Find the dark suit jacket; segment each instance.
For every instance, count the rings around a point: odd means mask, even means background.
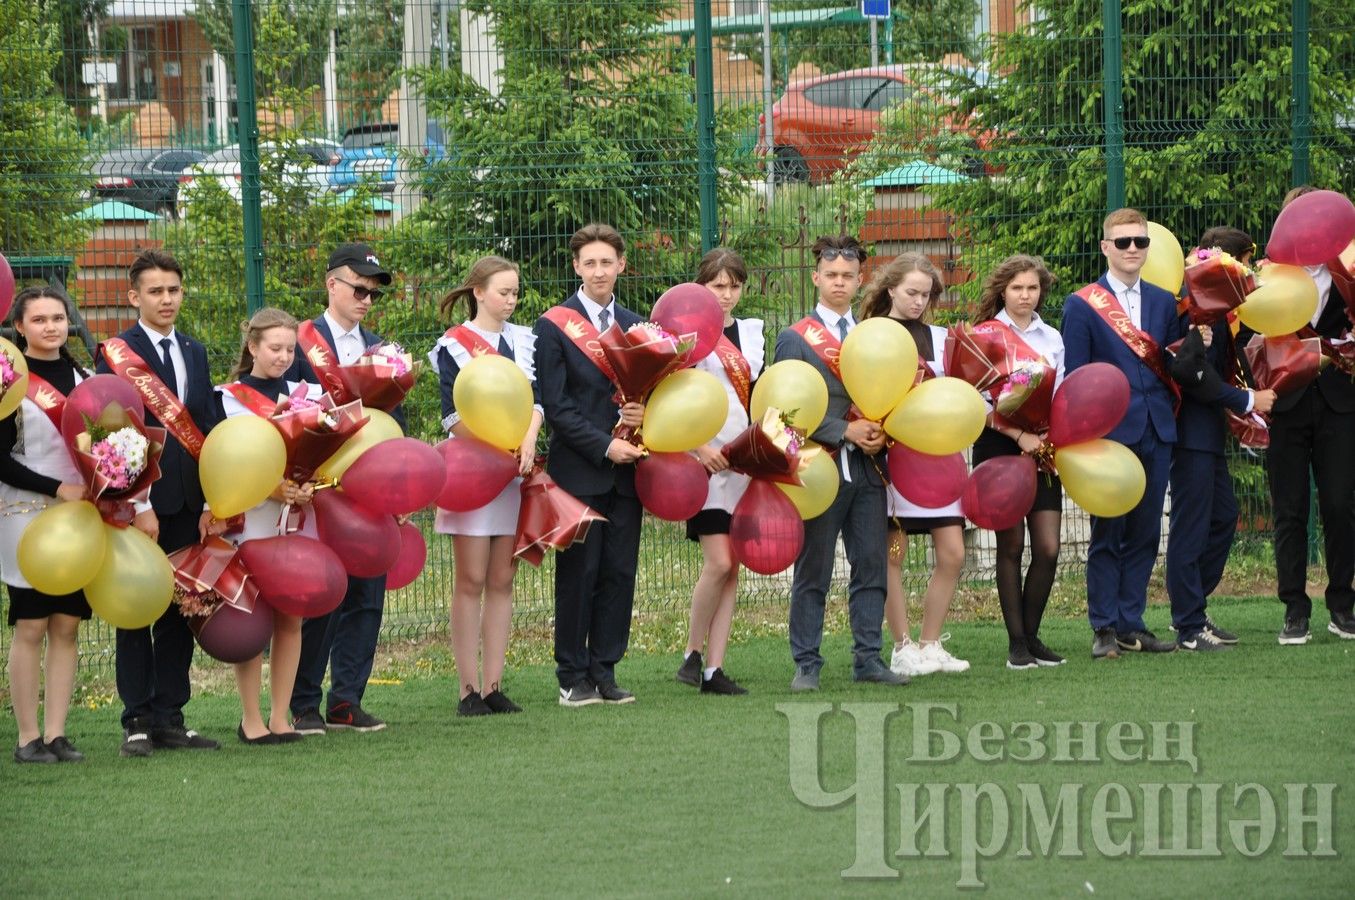
[[[299,345],[293,363],[284,376],[287,381],[298,382],[304,381],[316,384],[322,384],[321,379],[317,376]],[[323,314],[311,320],[323,338],[333,351],[337,352],[335,339]],[[365,347],[370,347],[381,342],[383,338],[360,324],[359,331]],[[407,433],[407,425],[402,405],[398,405],[390,414],[400,426],[402,431]]]
[[[1069,375],[1080,366],[1093,362],[1105,362],[1116,366],[1127,376],[1130,388],[1130,404],[1120,424],[1107,435],[1109,439],[1129,445],[1138,444],[1151,425],[1160,441],[1170,443],[1176,441],[1176,423],[1172,393],[1158,377],[1140,361],[1112,328],[1079,296],[1072,294],[1065,301],[1061,331],[1065,346],[1065,370]],[[1166,365],[1165,348],[1183,335],[1175,300],[1167,291],[1140,280],[1142,328],[1163,350]],[[1114,295],[1104,276],[1096,283]]]
[[[150,500],[157,515],[168,515],[183,511],[199,512],[203,509],[204,499],[199,480],[197,462],[169,432],[160,462],[161,476],[152,486]],[[176,330],[175,335],[186,364],[185,395],[182,400],[195,424],[206,435],[218,419],[217,404],[204,345]],[[159,378],[173,390],[176,384],[164,366],[160,348],[151,341],[139,323],[119,335],[152,369]],[[148,409],[145,416],[146,425],[154,427],[163,427]],[[111,372],[101,356],[95,370],[101,373]]]
[[[1248,392],[1228,384],[1226,363],[1231,346],[1227,323],[1214,325],[1212,344],[1206,349],[1198,332],[1190,332],[1173,362],[1171,372],[1182,388],[1182,400],[1177,419],[1177,448],[1223,454],[1226,446],[1227,428],[1224,409],[1244,414],[1250,401]]]
[[[603,495],[614,489],[624,496],[634,496],[634,465],[614,465],[606,456],[620,409],[613,399],[615,386],[579,348],[553,323],[543,317],[533,326],[536,336],[535,361],[540,397],[550,432],[547,472],[563,489],[578,496]],[[614,307],[615,322],[624,329],[643,321],[640,316],[616,303]],[[576,294],[561,305],[588,317]]]
[[[1355,412],[1355,381],[1330,364],[1321,371],[1316,381],[1301,390],[1286,392],[1277,396],[1273,412],[1285,412],[1294,408],[1309,390],[1316,390],[1333,410],[1343,413]],[[1352,327],[1343,298],[1333,287],[1329,294],[1315,330],[1323,337],[1332,338],[1340,337]]]

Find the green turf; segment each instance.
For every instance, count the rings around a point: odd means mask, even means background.
[[[119,760],[116,708],[75,710],[68,730],[90,759],[82,765],[26,766],[0,761],[0,889],[6,895],[262,895],[650,896],[879,894],[921,897],[955,893],[963,875],[960,785],[990,784],[1006,792],[1011,832],[994,859],[980,859],[976,870],[991,896],[1184,896],[1226,891],[1235,896],[1350,896],[1355,828],[1348,810],[1352,741],[1348,688],[1355,646],[1328,634],[1320,611],[1310,646],[1278,647],[1279,605],[1257,600],[1213,604],[1214,618],[1241,633],[1242,646],[1225,654],[1132,657],[1092,664],[1084,620],[1050,621],[1043,636],[1071,659],[1060,669],[1008,672],[1000,624],[957,624],[950,647],[975,665],[966,675],[929,675],[902,689],[852,685],[846,636],[829,637],[821,693],[789,695],[791,668],[784,640],[762,636],[733,648],[726,668],[753,692],[745,698],[706,697],[672,680],[676,657],[638,654],[621,666],[621,681],[641,698],[633,707],[558,708],[549,666],[511,671],[507,691],[526,708],[522,715],[471,720],[454,717],[455,682],[437,676],[371,686],[365,705],[392,724],[379,734],[330,734],[294,747],[248,748],[233,740],[238,708],[229,695],[199,697],[189,707],[191,725],[226,742],[220,753],[161,753],[148,760]],[[959,725],[943,715],[944,730],[961,735],[985,721],[1010,734],[1012,722],[1072,722],[1194,722],[1199,774],[1181,761],[1114,761],[1103,739],[1091,751],[1094,761],[983,762],[966,753],[933,764],[912,759],[914,719],[923,703],[955,704]],[[844,880],[856,853],[857,808],[812,809],[794,798],[789,771],[789,725],[777,704],[851,703],[901,703],[880,741],[861,741],[841,711],[826,718],[815,756],[824,790],[851,785],[859,745],[868,761],[883,760],[884,802],[863,806],[866,831],[884,832],[871,854],[900,873],[884,880]],[[1215,858],[1143,858],[1143,783],[1189,784],[1221,784]],[[1039,849],[1022,859],[1021,783],[1051,799],[1062,784],[1082,785],[1081,824],[1066,859]],[[947,784],[953,795],[943,856],[901,858],[900,785]],[[1332,833],[1336,856],[1314,858],[1315,830],[1309,825],[1303,856],[1287,857],[1285,783],[1336,783]],[[1251,860],[1236,852],[1229,828],[1256,811],[1233,806],[1234,785],[1255,781],[1278,799],[1277,830],[1266,852]],[[1110,858],[1095,845],[1091,795],[1110,782],[1131,790],[1138,824],[1110,824],[1109,839],[1134,835],[1134,858]],[[1154,607],[1148,623],[1166,634],[1165,609]],[[4,746],[15,743],[12,718],[0,725]],[[1188,815],[1198,843],[1201,815]]]

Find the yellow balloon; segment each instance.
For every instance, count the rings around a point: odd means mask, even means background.
[[[836,462],[825,450],[812,456],[808,464],[799,474],[804,486],[777,483],[776,486],[792,501],[803,520],[812,519],[824,513],[835,500],[839,486],[839,480]],[[813,442],[806,442],[805,449],[819,447]]]
[[[1055,464],[1068,495],[1087,512],[1100,517],[1114,517],[1126,514],[1138,504],[1144,493],[1146,478],[1141,461],[1125,445],[1102,438],[1058,449],[1055,454]]]
[[[1255,278],[1258,286],[1237,309],[1239,319],[1252,330],[1267,336],[1280,336],[1293,333],[1309,323],[1317,310],[1318,294],[1315,282],[1302,267],[1279,264],[1266,264]]]
[[[807,434],[813,433],[820,425],[826,413],[828,399],[827,386],[820,372],[808,362],[793,359],[780,361],[766,368],[755,384],[750,400],[750,412],[753,422],[761,421],[768,407],[773,407],[785,413],[788,424]]]
[[[685,452],[707,443],[718,434],[727,416],[728,402],[724,387],[715,376],[703,370],[685,369],[673,373],[664,378],[652,392],[646,404],[641,434],[645,446],[653,452]]]
[[[517,450],[531,423],[533,408],[533,396],[529,380],[516,363],[502,356],[486,354],[471,360],[458,374],[453,387],[453,398],[456,410],[465,424],[476,437],[500,449]]]
[[[230,518],[254,507],[268,497],[281,481],[286,463],[286,446],[276,427],[264,418],[253,415],[240,415],[219,422],[205,438],[199,460],[199,475],[204,495],[213,515],[219,519]]]
[[[173,597],[174,583],[173,567],[157,543],[136,528],[105,526],[108,549],[103,564],[93,579],[84,588],[86,598],[94,612],[105,621],[118,628],[135,629],[150,626],[166,611]]]
[[[7,418],[17,410],[26,394],[29,380],[26,359],[16,346],[4,338],[0,338],[0,351],[6,355],[17,377],[0,399],[0,419]]]
[[[1140,271],[1140,277],[1149,282],[1166,290],[1174,296],[1179,293],[1184,277],[1184,255],[1181,245],[1175,236],[1163,226],[1154,222],[1149,222],[1147,226],[1148,234],[1151,240],[1145,263]]]
[[[402,437],[403,433],[397,421],[387,413],[381,410],[363,407],[362,414],[370,420],[328,459],[317,468],[316,475],[317,480],[338,481],[350,466],[364,453],[373,446],[386,440]]]
[[[61,502],[47,508],[34,517],[21,534],[17,550],[19,569],[29,584],[42,593],[59,596],[80,590],[94,578],[105,558],[106,542],[103,522],[95,506],[87,501]]]
[[[912,386],[918,361],[916,344],[907,330],[888,318],[876,317],[861,322],[848,334],[841,347],[840,368],[843,383],[852,401],[866,418],[879,422],[901,402]]]
[[[920,452],[936,455],[947,455],[961,451],[975,441],[984,428],[988,409],[976,389],[959,378],[941,377],[925,381],[913,388],[894,411],[885,419],[884,428],[891,437]]]

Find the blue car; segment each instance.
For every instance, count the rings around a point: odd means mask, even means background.
[[[397,123],[382,122],[351,128],[344,133],[339,152],[339,161],[332,169],[330,181],[333,191],[345,191],[365,179],[374,180],[377,188],[384,193],[393,192],[396,180],[397,166],[401,160],[399,142],[399,127]],[[429,120],[423,154],[427,162],[434,162],[443,158],[446,152],[444,131],[437,121]]]

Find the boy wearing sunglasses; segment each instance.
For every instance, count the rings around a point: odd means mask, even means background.
[[[1159,640],[1144,624],[1147,589],[1159,546],[1162,510],[1176,435],[1176,414],[1181,392],[1171,376],[1165,348],[1184,335],[1183,326],[1177,316],[1175,299],[1169,292],[1140,278],[1150,243],[1145,215],[1131,208],[1112,211],[1104,221],[1100,249],[1108,264],[1104,276],[1065,299],[1062,328],[1068,376],[1081,366],[1098,361],[1114,365],[1124,373],[1130,386],[1130,404],[1119,425],[1106,436],[1127,446],[1143,463],[1147,484],[1139,504],[1127,514],[1112,518],[1092,516],[1087,563],[1088,614],[1093,633],[1092,658],[1116,658],[1121,651],[1161,653],[1175,650],[1175,642]]]

